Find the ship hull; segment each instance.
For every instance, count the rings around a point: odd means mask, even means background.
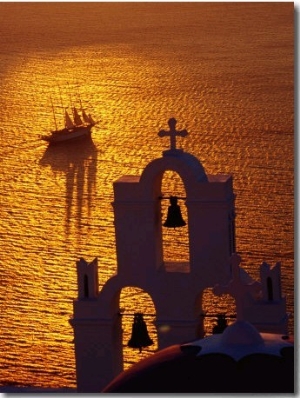
[[[82,126],[76,127],[72,129],[64,129],[56,131],[52,131],[51,135],[46,136],[42,136],[41,139],[49,143],[53,144],[57,144],[81,139],[86,138],[91,136],[91,130],[92,126],[91,125],[89,126]]]

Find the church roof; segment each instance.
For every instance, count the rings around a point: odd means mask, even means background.
[[[186,345],[188,346],[199,347],[199,356],[215,353],[219,353],[227,355],[237,361],[247,356],[255,354],[263,354],[277,356],[281,356],[281,349],[291,347],[291,342],[285,337],[278,334],[268,333],[259,333],[257,329],[251,324],[245,321],[236,321],[225,329],[222,334],[216,334]]]
[[[102,392],[119,393],[123,392],[132,393],[244,393],[292,393],[294,389],[294,365],[293,354],[294,350],[292,338],[286,339],[279,335],[273,334],[261,334],[253,330],[251,325],[245,322],[241,323],[238,322],[228,327],[222,334],[215,335],[187,344],[170,346],[141,361],[119,375]]]

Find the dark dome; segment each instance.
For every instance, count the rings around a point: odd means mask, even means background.
[[[222,338],[228,339],[228,331],[226,336],[216,335],[188,344],[170,346],[141,361],[119,375],[105,388],[102,392],[123,393],[294,393],[294,346],[291,338],[284,340],[281,335],[261,334],[264,341],[259,340],[254,345],[253,354],[249,344],[245,349],[246,342],[234,344],[230,341],[224,343],[225,349],[221,348]],[[261,347],[260,351],[257,347]]]

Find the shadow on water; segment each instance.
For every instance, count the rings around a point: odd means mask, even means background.
[[[66,202],[66,214],[65,221],[66,235],[70,235],[71,221],[75,220],[76,229],[80,230],[84,224],[88,223],[91,218],[91,212],[93,200],[96,190],[97,150],[92,138],[81,140],[69,143],[64,143],[57,145],[49,145],[40,160],[39,164],[44,167],[50,166],[54,174],[64,174],[66,179],[65,182],[66,190],[65,194]]]

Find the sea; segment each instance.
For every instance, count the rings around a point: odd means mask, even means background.
[[[259,280],[259,268],[263,261],[273,266],[281,261],[283,293],[286,297],[290,333],[294,333],[294,2],[212,2],[112,3],[0,2],[0,213],[0,385],[12,385],[57,388],[76,388],[73,330],[68,321],[73,316],[73,300],[77,298],[76,262],[82,257],[89,262],[98,257],[100,289],[117,270],[113,207],[113,182],[124,175],[140,175],[148,163],[157,158],[169,147],[168,139],[159,137],[157,132],[168,129],[168,119],[175,116],[178,129],[187,129],[189,136],[177,139],[177,145],[198,158],[208,174],[232,173],[236,203],[236,248],[242,259],[241,265],[254,280]],[[133,310],[147,314],[147,327],[154,344],[139,352],[126,346],[130,337],[132,318],[125,316],[122,321],[124,331],[123,348],[125,369],[157,350],[154,305],[146,292],[128,286],[121,292],[120,307],[130,314]],[[58,125],[62,128],[64,109],[80,105],[99,122],[93,129],[92,140],[64,147],[50,147],[40,138]],[[235,315],[234,301],[230,296],[216,297],[209,289],[203,293],[206,335],[211,335],[216,313],[224,312],[231,322]],[[166,256],[177,260],[185,256],[184,232],[166,231]],[[163,180],[163,194],[182,194],[182,182],[175,173],[167,172]]]

